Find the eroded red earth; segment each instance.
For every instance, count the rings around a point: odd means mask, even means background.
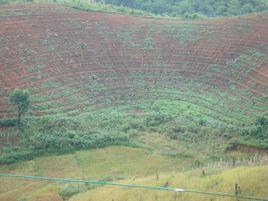
[[[123,15],[80,11],[70,8],[47,4],[8,4],[0,6],[0,119],[14,117],[15,114],[8,103],[8,95],[14,88],[29,88],[33,97],[33,104],[32,115],[45,115],[66,112],[84,108],[89,106],[104,107],[122,104],[126,101],[136,101],[149,99],[170,98],[170,94],[166,93],[163,89],[171,87],[176,89],[186,96],[179,97],[205,108],[224,114],[232,111],[232,107],[240,108],[249,114],[267,111],[268,107],[268,73],[268,14],[256,14],[240,17],[223,18],[195,21],[185,21],[145,18]],[[207,94],[211,94],[227,103],[226,108],[194,94]],[[159,94],[152,94],[154,90],[158,90]],[[228,94],[223,96],[222,91]],[[190,95],[185,93],[191,91]]]

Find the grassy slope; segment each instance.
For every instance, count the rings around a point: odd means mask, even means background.
[[[260,167],[244,167],[227,170],[207,170],[208,175],[203,177],[200,169],[176,174],[172,176],[170,175],[161,175],[159,181],[156,181],[155,177],[151,177],[138,180],[136,183],[147,185],[163,186],[167,181],[171,186],[188,189],[195,189],[213,192],[225,192],[234,193],[234,187],[235,183],[239,184],[244,195],[247,195],[263,197],[267,197],[268,179],[268,166],[262,166]],[[197,200],[201,201],[210,200],[209,196],[190,194],[179,194],[168,192],[151,191],[134,189],[125,189],[113,187],[102,187],[73,197],[72,201],[82,201],[86,200],[103,201],[108,201],[112,200],[123,201],[129,200],[134,201],[153,201],[160,200],[158,201],[182,200],[193,201]],[[211,200],[233,201],[233,198],[226,198],[216,197]],[[125,182],[133,183],[130,179]]]
[[[158,171],[163,172],[170,172],[182,170],[183,166],[187,165],[187,160],[183,161],[183,162],[176,158],[172,157],[163,156],[144,149],[123,147],[108,147],[108,148],[76,152],[75,154],[71,154],[56,156],[43,157],[33,160],[0,167],[0,172],[13,173],[27,175],[44,175],[52,177],[62,177],[81,178],[102,179],[109,178],[113,179],[122,178],[141,177],[148,176]],[[10,179],[6,179],[0,178],[0,200],[8,200],[17,199],[25,195],[26,197],[32,195],[41,188],[50,189],[50,186],[39,182],[28,182]],[[59,186],[53,185],[53,188],[59,189]],[[25,192],[27,188],[30,192]]]
[[[168,181],[171,186],[179,187],[200,189],[200,190],[233,192],[233,186],[236,182],[242,186],[243,193],[250,195],[265,196],[267,185],[268,166],[254,167],[247,167],[227,170],[221,166],[214,168],[206,168],[206,177],[201,176],[201,169],[183,171],[184,168],[190,165],[191,160],[175,157],[170,157],[158,154],[144,149],[124,147],[108,147],[108,148],[77,152],[72,154],[57,156],[40,157],[33,160],[0,167],[0,172],[13,173],[24,175],[41,175],[53,177],[78,178],[89,179],[109,179],[116,180],[120,179],[124,182],[159,186],[163,185]],[[29,200],[61,200],[59,192],[70,187],[76,187],[76,185],[59,184],[6,178],[0,178],[0,201],[11,201],[26,198]],[[175,195],[172,193],[164,193],[139,190],[129,190],[117,188],[105,187],[100,187],[96,189],[79,195],[73,200],[85,200],[89,197],[96,201],[116,199],[114,200],[137,200],[137,196],[144,200],[155,200],[158,196],[160,200],[169,200]],[[159,171],[160,181],[155,181],[155,175]],[[135,183],[131,178],[136,178]],[[214,184],[219,181],[219,185]],[[190,196],[189,199],[196,198]]]

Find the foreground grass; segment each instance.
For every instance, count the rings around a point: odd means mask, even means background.
[[[159,172],[168,172],[181,171],[185,163],[176,158],[172,158],[158,154],[152,152],[144,149],[125,147],[106,147],[108,148],[85,151],[80,151],[73,154],[69,154],[57,156],[50,156],[37,158],[33,160],[0,167],[0,172],[21,174],[22,175],[43,175],[53,177],[67,177],[72,178],[116,180],[121,178],[143,177],[158,173]],[[30,200],[37,200],[36,196],[42,195],[47,198],[48,195],[57,198],[59,197],[58,192],[60,190],[60,186],[43,182],[29,181],[0,178],[0,200],[11,201],[20,199],[24,197],[31,198]]]
[[[171,186],[181,188],[202,190],[212,192],[226,192],[234,194],[234,187],[236,182],[241,188],[242,194],[252,196],[267,197],[268,181],[268,166],[262,166],[260,167],[243,167],[226,170],[207,170],[207,175],[203,176],[200,169],[179,173],[172,175],[168,174],[162,175],[158,182],[155,177],[150,177],[139,180],[135,183],[147,185],[162,186],[168,183]],[[119,201],[124,201],[128,200],[135,201],[154,201],[158,200],[165,201],[185,200],[189,201],[200,200],[218,200],[231,201],[235,200],[234,198],[218,197],[213,197],[187,193],[177,193],[156,191],[152,191],[137,189],[130,189],[105,186],[107,187],[101,187],[75,196],[70,200],[75,201],[83,201],[87,200],[102,201],[114,200]],[[130,180],[126,180],[127,183],[134,183]]]
[[[54,177],[69,178],[94,179],[99,180],[124,182],[158,186],[162,186],[166,184],[169,186],[210,191],[221,191],[233,193],[234,189],[234,184],[237,183],[241,186],[243,194],[258,196],[265,196],[268,185],[268,166],[250,167],[243,167],[229,170],[225,167],[221,166],[206,168],[205,171],[206,176],[202,175],[202,169],[196,169],[190,170],[191,159],[160,154],[160,152],[152,151],[147,149],[115,146],[100,149],[81,151],[69,154],[54,156],[39,157],[33,160],[7,165],[0,166],[0,173],[11,173],[23,175],[30,175]],[[130,189],[111,187],[96,187],[74,184],[59,184],[10,178],[0,178],[0,200],[11,201],[17,200],[21,201],[50,200],[58,201],[71,198],[76,201],[91,200],[98,201],[113,200],[176,200],[178,195],[172,193],[147,191],[136,189]],[[191,195],[181,195],[184,200],[207,200],[207,197],[203,197]],[[157,172],[159,176],[159,181],[156,180]]]

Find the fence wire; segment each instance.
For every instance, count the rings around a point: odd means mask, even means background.
[[[135,184],[129,184],[113,182],[104,181],[90,180],[73,179],[65,178],[54,178],[42,176],[28,176],[12,174],[8,174],[0,173],[0,177],[9,177],[25,179],[34,180],[39,180],[55,182],[68,183],[80,183],[103,186],[101,185],[116,186],[130,188],[138,188],[151,190],[168,191],[183,193],[191,193],[207,195],[215,196],[230,197],[238,198],[242,199],[253,200],[264,201],[268,201],[268,196],[265,198],[253,197],[249,196],[237,195],[228,193],[218,192],[209,192],[190,189],[175,188],[171,187],[155,186],[151,186]]]

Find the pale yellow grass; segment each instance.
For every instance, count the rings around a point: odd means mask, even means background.
[[[259,167],[243,167],[221,171],[207,170],[208,176],[201,176],[201,170],[194,170],[182,173],[178,173],[174,176],[168,175],[161,175],[160,181],[156,181],[155,177],[149,177],[142,180],[137,180],[135,183],[139,184],[161,186],[168,182],[170,186],[179,188],[194,189],[215,192],[221,192],[234,193],[234,187],[236,182],[241,188],[242,194],[251,196],[268,197],[268,166],[263,166]],[[175,201],[177,200],[194,201],[216,200],[221,201],[234,201],[237,199],[222,197],[214,197],[195,194],[187,193],[178,193],[136,189],[104,186],[75,196],[70,201],[148,201]],[[123,182],[134,183],[130,179]]]
[[[81,151],[71,154],[54,156],[40,157],[30,161],[22,162],[10,165],[0,166],[0,173],[12,173],[22,175],[36,175],[52,177],[92,179],[100,179],[109,177],[113,179],[122,178],[144,177],[149,175],[156,174],[156,172],[169,172],[180,171],[185,164],[179,159],[160,155],[144,149],[127,147],[121,147],[117,146],[100,149]],[[58,191],[62,185],[54,184],[46,182],[33,181],[10,178],[0,178],[0,201],[16,201],[22,198],[26,198],[29,200],[47,200],[47,196],[51,200],[59,200]]]

